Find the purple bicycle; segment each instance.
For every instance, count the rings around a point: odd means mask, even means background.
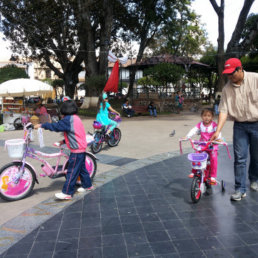
[[[94,139],[94,141],[91,146],[91,151],[95,154],[101,151],[104,142],[106,142],[110,147],[114,147],[117,146],[121,139],[121,131],[118,127],[114,128],[114,129],[110,135],[110,137],[107,137],[106,134],[110,126],[106,126],[97,121],[94,121],[93,123],[93,127],[95,131],[93,135]],[[110,113],[110,119],[111,119],[117,122],[119,127],[121,120],[120,116],[117,115],[113,113]]]
[[[30,163],[26,161],[27,157],[37,160],[41,162],[41,168],[43,173],[39,174],[42,178],[47,176],[53,179],[66,176],[69,157],[64,151],[66,145],[62,145],[58,142],[53,145],[59,148],[59,152],[50,154],[41,152],[34,149],[30,146],[33,125],[30,123],[24,126],[24,139],[14,139],[6,141],[6,146],[10,157],[17,160],[3,166],[0,170],[0,197],[5,200],[10,201],[20,200],[30,195],[34,187],[35,183],[38,183],[37,173],[34,167]],[[91,153],[86,151],[86,158],[85,160],[86,168],[89,173],[91,179],[93,180],[97,170],[97,158]],[[55,166],[50,165],[45,159],[47,158],[56,158],[57,160]],[[80,179],[78,176],[77,183],[80,184]]]

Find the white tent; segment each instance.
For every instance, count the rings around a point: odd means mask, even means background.
[[[50,85],[34,79],[13,79],[15,80],[10,80],[0,84],[0,96],[3,97],[20,97],[25,96],[36,95],[38,96],[44,94],[49,93],[53,91],[53,87]]]

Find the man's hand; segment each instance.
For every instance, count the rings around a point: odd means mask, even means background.
[[[212,136],[210,139],[210,141],[216,141],[217,137],[218,139],[219,133],[217,130]]]
[[[34,124],[34,129],[37,129],[41,127],[41,124],[36,124],[35,126]]]

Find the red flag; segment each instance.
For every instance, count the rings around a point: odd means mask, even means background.
[[[120,62],[116,61],[113,68],[108,80],[104,88],[104,91],[107,92],[112,92],[117,93],[118,91],[119,75],[119,63]]]

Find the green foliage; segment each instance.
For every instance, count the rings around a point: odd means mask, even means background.
[[[22,68],[20,68],[15,65],[7,65],[2,68],[0,68],[0,83],[2,83],[9,80],[21,78],[29,78],[24,69]]]
[[[44,82],[52,86],[53,86],[53,80],[49,78],[46,78],[42,80]]]
[[[240,45],[243,49],[243,51],[247,54],[241,58],[242,63],[244,68],[249,71],[258,72],[258,14],[250,14],[248,18],[245,25],[243,32],[241,36],[242,43],[240,43]]]
[[[183,56],[192,57],[202,53],[202,46],[206,45],[207,38],[205,30],[203,29],[198,16],[191,10],[190,11],[189,1],[177,1],[174,5],[174,11],[173,16],[168,18],[165,22],[163,27],[156,33],[155,38],[152,42],[150,48],[154,51],[154,55],[168,53],[177,56]]]
[[[106,77],[103,75],[93,75],[88,78],[87,79],[85,83],[85,87],[87,95],[92,96],[99,96],[102,91],[103,90],[106,83]]]
[[[150,86],[158,86],[159,84],[158,82],[154,80],[152,76],[145,76],[141,78],[137,81],[137,85],[141,85],[145,87]]]
[[[55,88],[59,87],[63,88],[64,86],[64,81],[61,79],[55,79],[54,81],[53,79],[52,86]]]
[[[119,89],[122,88],[127,88],[128,86],[129,85],[125,82],[121,82],[120,80],[118,87]]]
[[[184,73],[184,69],[180,66],[174,64],[166,63],[161,63],[144,71],[145,75],[148,75],[152,77],[154,81],[155,81],[161,86],[167,86],[169,82],[170,83],[174,84],[178,82],[182,77]]]

